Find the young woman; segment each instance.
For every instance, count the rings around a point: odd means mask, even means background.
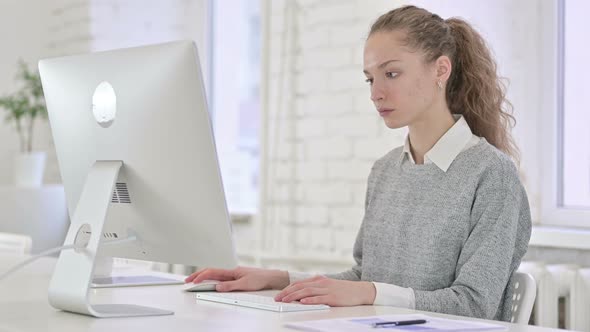
[[[394,149],[376,162],[369,174],[364,217],[354,247],[355,266],[351,270],[332,275],[314,276],[291,272],[240,267],[232,270],[204,269],[189,276],[186,281],[198,282],[208,279],[223,280],[217,287],[217,291],[275,289],[283,290],[275,297],[277,301],[350,306],[367,304],[396,306],[452,314],[500,320],[509,320],[511,279],[527,248],[531,230],[531,219],[527,197],[512,159],[518,160],[517,150],[509,131],[512,117],[506,108],[511,106],[505,99],[504,87],[497,76],[495,63],[482,37],[465,21],[454,18],[446,20],[421,8],[405,6],[383,14],[372,26],[364,48],[364,70],[376,110],[390,129],[408,126],[409,132],[404,146]]]

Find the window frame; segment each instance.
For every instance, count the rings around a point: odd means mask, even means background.
[[[541,30],[541,68],[544,78],[541,84],[542,93],[541,126],[540,142],[541,146],[539,159],[541,167],[541,207],[540,224],[551,226],[590,228],[590,209],[563,208],[563,185],[560,178],[563,168],[563,125],[564,103],[563,97],[564,81],[564,27],[563,23],[564,17],[564,0],[541,1],[541,17],[544,23]]]

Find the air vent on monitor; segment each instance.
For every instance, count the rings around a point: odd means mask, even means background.
[[[116,183],[116,186],[114,191],[113,194],[111,202],[114,203],[122,203],[127,204],[131,203],[130,196],[127,187],[126,183]]]

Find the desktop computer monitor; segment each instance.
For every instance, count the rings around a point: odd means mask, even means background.
[[[237,261],[233,244],[230,221],[225,199],[196,45],[189,40],[162,44],[42,60],[39,68],[61,175],[65,190],[71,224],[64,245],[78,244],[85,248],[63,251],[59,257],[49,289],[49,301],[55,308],[101,317],[164,314],[171,312],[131,305],[89,304],[88,291],[97,255],[192,265],[230,268],[235,266]],[[105,246],[100,244],[116,240],[122,243]]]

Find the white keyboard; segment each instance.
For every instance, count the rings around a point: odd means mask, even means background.
[[[196,299],[247,307],[272,311],[279,312],[292,312],[297,311],[320,310],[329,309],[330,307],[326,305],[308,305],[297,302],[290,303],[276,302],[272,297],[246,293],[200,293],[196,295]]]

